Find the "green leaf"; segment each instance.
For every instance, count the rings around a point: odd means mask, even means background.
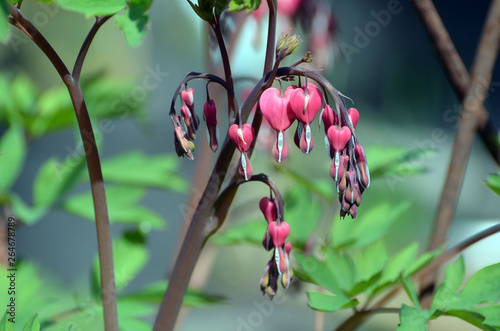
[[[133,293],[122,296],[123,298],[135,300],[143,302],[158,304],[162,301],[165,291],[166,291],[168,282],[164,280],[147,285],[147,286],[142,289]],[[211,295],[192,289],[188,289],[185,296],[184,295],[183,304],[184,306],[201,308],[211,304],[218,303],[224,300],[222,296]]]
[[[500,263],[490,265],[481,269],[471,277],[463,289],[458,295],[456,301],[451,303],[448,308],[461,309],[468,310],[474,308],[477,304],[484,303],[497,303],[500,299]]]
[[[484,324],[490,325],[500,329],[500,304],[495,304],[497,305],[491,305],[478,308],[474,309],[474,312],[478,313],[485,317]]]
[[[328,268],[335,279],[337,284],[343,289],[345,293],[349,292],[355,284],[355,268],[352,259],[347,255],[330,248],[327,248],[324,253],[325,253],[325,263]]]
[[[424,169],[421,165],[421,160],[430,157],[435,154],[433,149],[423,148],[419,149],[409,150],[407,148],[396,146],[383,146],[371,145],[366,148],[367,161],[368,160],[370,167],[370,175],[372,179],[381,178],[391,178],[396,182],[408,177],[422,173]]]
[[[419,309],[421,309],[418,294],[416,290],[413,282],[411,278],[409,277],[404,277],[401,273],[400,278],[401,284],[409,298],[410,298],[413,304]]]
[[[26,144],[22,128],[16,126],[12,126],[4,133],[0,140],[0,166],[0,172],[1,176],[0,185],[0,195],[8,193],[14,183],[22,170],[26,154]]]
[[[4,42],[8,39],[9,29],[8,17],[9,15],[9,9],[6,0],[0,0],[0,41]]]
[[[416,259],[407,269],[407,274],[412,275],[416,273],[421,270],[428,265],[433,261],[442,253],[443,249],[444,248],[442,248],[435,250],[426,252]]]
[[[500,175],[498,174],[494,175],[489,175],[489,176],[486,182],[486,185],[497,194],[500,195]]]
[[[455,263],[449,265],[446,269],[445,276],[441,284],[435,293],[434,298],[432,304],[432,308],[441,310],[446,311],[448,304],[456,295],[464,279],[465,275],[465,266],[463,256],[460,256]]]
[[[228,10],[234,12],[239,12],[246,9],[248,13],[257,10],[261,4],[261,0],[232,0],[229,2],[229,6]]]
[[[38,313],[36,313],[33,315],[27,320],[23,328],[23,331],[39,331],[40,329],[40,323],[38,317]]]
[[[115,223],[134,224],[140,226],[142,230],[146,232],[153,228],[158,229],[164,227],[164,221],[158,214],[144,207],[137,205],[145,194],[145,190],[140,188],[124,187],[117,187],[113,186],[106,188],[106,195],[110,222]],[[69,212],[92,221],[95,221],[92,196],[90,192],[75,195],[66,199],[62,205],[63,209]]]
[[[230,0],[215,0],[215,2],[214,11],[216,16],[220,16],[227,7]]]
[[[38,172],[34,182],[33,191],[33,198],[34,206],[39,209],[48,208],[54,205],[66,193],[75,186],[80,175],[85,169],[85,157],[81,156],[75,158],[67,157],[63,163],[58,162],[54,157],[45,162]]]
[[[149,258],[149,253],[145,243],[143,235],[137,231],[132,231],[127,233],[119,239],[114,241],[113,246],[114,268],[116,289],[118,293],[129,284],[143,268],[146,264]],[[100,286],[100,267],[98,257],[95,257],[93,268],[92,270],[94,294],[99,294]]]
[[[307,294],[309,300],[308,304],[312,309],[320,311],[329,312],[334,312],[339,310],[344,309],[350,308],[355,306],[359,303],[358,300],[349,298],[344,296],[337,296],[325,293],[316,292],[312,291],[308,291]]]
[[[99,16],[115,14],[125,8],[127,4],[126,0],[56,0],[57,4],[64,9],[84,14],[88,16]]]
[[[386,202],[364,211],[355,221],[338,220],[332,228],[332,234],[333,242],[336,247],[363,247],[371,244],[385,235],[389,232],[392,226],[396,221],[400,220],[409,207],[411,203],[404,202],[394,205]]]
[[[48,208],[43,208],[31,207],[24,202],[19,196],[15,194],[10,194],[10,201],[12,205],[14,212],[22,222],[26,224],[31,225],[35,223],[45,216],[48,212]]]
[[[189,185],[177,172],[180,166],[180,162],[178,158],[172,154],[156,155],[147,155],[138,151],[128,152],[115,157],[104,160],[102,164],[102,169],[103,175],[107,182],[138,187],[146,187],[167,189],[183,193],[187,191]],[[89,180],[87,175],[84,180]]]
[[[262,245],[262,241],[266,226],[265,225],[265,221],[259,220],[261,221],[254,221],[244,222],[238,223],[230,227],[222,233],[217,233],[210,238],[209,240],[213,243],[221,245],[230,245],[246,243],[258,245]]]
[[[387,252],[385,246],[382,241],[376,241],[375,243],[362,249],[355,252],[354,257],[354,264],[356,267],[356,274],[359,280],[363,281],[371,278],[375,275],[381,272],[384,268],[387,262],[388,258]]]
[[[295,252],[294,256],[298,263],[300,267],[300,271],[295,275],[300,276],[298,275],[302,274],[307,276],[307,278],[302,280],[310,280],[316,284],[321,286],[326,289],[340,297],[345,296],[342,291],[334,276],[326,265],[319,261],[316,257],[312,256],[305,257],[302,253]]]
[[[132,47],[138,46],[144,37],[146,32],[146,29],[149,18],[145,13],[149,8],[153,0],[134,0],[129,3],[129,6],[125,12],[124,15],[116,16],[117,25],[124,33],[127,43]]]
[[[417,308],[414,308],[403,304],[400,313],[400,319],[401,323],[397,326],[397,331],[427,331],[427,319],[431,316],[433,312],[429,310],[425,310],[423,311]]]
[[[490,331],[497,331],[497,329],[489,325],[482,323],[485,321],[485,317],[480,314],[476,312],[464,310],[450,310],[445,313],[445,315],[457,317],[481,329],[481,330]]]
[[[412,264],[414,259],[418,252],[418,243],[414,242],[402,250],[392,258],[383,272],[382,276],[379,281],[379,285],[371,291],[370,295],[372,296],[379,292],[383,289],[387,287],[397,281],[401,273],[405,277],[409,275],[407,268]]]
[[[314,199],[308,191],[304,187],[299,185],[289,191],[284,198],[286,209],[286,220],[290,226],[291,231],[290,234],[289,241],[293,243],[294,247],[298,249],[303,249],[308,241],[309,241],[320,219],[322,211],[321,203],[316,199]]]
[[[7,331],[14,331],[14,323],[7,320],[12,317],[9,315],[7,315],[7,313],[6,309],[1,320],[0,321],[0,330]]]
[[[210,1],[203,0],[199,0],[197,5],[196,5],[189,0],[187,0],[197,15],[202,19],[210,23],[214,21],[213,7],[209,3]]]

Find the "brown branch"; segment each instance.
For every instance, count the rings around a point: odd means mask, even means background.
[[[455,211],[474,137],[482,118],[481,109],[491,81],[491,76],[497,56],[500,34],[500,0],[495,0],[491,7],[481,36],[472,71],[472,78],[462,103],[463,107],[453,148],[447,176],[436,215],[434,232],[428,250],[433,250],[441,246],[445,243],[448,230],[451,224]],[[436,275],[432,274],[422,280],[422,293],[421,298],[423,306],[427,308],[431,296],[425,293],[432,294]]]
[[[463,100],[470,82],[470,76],[450,37],[448,32],[442,21],[440,16],[431,0],[414,0],[412,2],[439,56],[452,85],[460,99]],[[478,132],[484,144],[496,163],[500,166],[500,147],[497,136],[498,130],[489,118],[488,112],[481,104],[480,112]]]

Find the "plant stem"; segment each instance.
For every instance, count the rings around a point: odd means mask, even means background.
[[[450,80],[456,92],[461,100],[463,100],[470,82],[470,76],[449,35],[446,28],[443,23],[440,16],[431,0],[414,0],[412,2],[438,54]],[[480,136],[487,149],[496,163],[500,166],[500,148],[497,136],[498,131],[490,119],[487,110],[481,106],[481,113],[480,124],[478,130]]]
[[[70,75],[67,68],[53,48],[43,36],[22,14],[19,9],[9,3],[9,9],[13,20],[13,24],[22,30],[47,56],[57,71],[67,88],[70,95],[75,112],[85,152],[93,200],[95,216],[99,259],[101,274],[101,291],[103,307],[105,330],[110,331],[117,331],[118,328],[115,285],[111,236],[104,184],[98,151],[90,119],[79,83],[79,76],[86,53],[98,29],[109,17],[100,18],[92,28],[83,44],[75,64],[74,72],[77,78]]]
[[[374,308],[355,312],[351,317],[346,320],[339,326],[334,330],[339,331],[347,331],[354,330],[360,325],[359,321],[364,321],[370,317],[375,314],[388,313],[392,313],[397,314],[400,312],[400,308],[394,308],[380,307],[378,308]]]
[[[442,193],[435,221],[435,226],[428,250],[434,250],[445,243],[448,230],[452,222],[463,180],[475,133],[478,128],[481,117],[481,110],[491,79],[491,75],[497,55],[500,36],[500,0],[495,0],[492,4],[482,34],[474,62],[470,85],[463,100],[463,109],[455,139],[447,176]],[[432,294],[436,275],[432,274],[422,280],[422,290],[421,301],[424,307],[429,307],[431,296],[424,293]]]

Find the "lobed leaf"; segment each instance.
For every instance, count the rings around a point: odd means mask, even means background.
[[[234,12],[239,12],[246,9],[248,13],[254,11],[258,9],[261,3],[261,0],[230,0],[228,10]]]
[[[461,285],[464,280],[465,274],[465,265],[464,260],[462,255],[454,263],[449,265],[446,269],[444,278],[441,284],[435,293],[432,305],[433,309],[439,309],[445,311],[449,303],[455,298],[458,291]]]
[[[432,315],[432,311],[426,310],[420,310],[420,309],[408,306],[405,304],[403,304],[400,313],[400,319],[401,323],[397,326],[397,331],[427,331],[427,319]]]
[[[316,292],[312,291],[308,291],[307,294],[309,300],[308,304],[312,309],[320,311],[329,312],[334,312],[343,309],[354,307],[359,303],[358,300],[354,299],[344,296],[337,296],[325,293]]]

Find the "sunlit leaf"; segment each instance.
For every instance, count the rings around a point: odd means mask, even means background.
[[[0,195],[8,193],[14,183],[21,172],[23,168],[24,161],[26,156],[26,144],[22,128],[16,126],[12,126],[2,136],[0,139],[0,161],[0,172],[1,176],[0,185]]]
[[[332,229],[333,244],[337,247],[363,247],[371,244],[388,233],[395,222],[401,219],[402,215],[406,212],[410,205],[408,202],[403,202],[396,205],[388,203],[382,203],[361,213],[355,221],[342,220],[336,221]]]
[[[84,14],[88,16],[95,16],[108,15],[116,13],[125,8],[127,4],[126,0],[55,0],[58,5],[67,10],[73,11]]]
[[[414,284],[411,278],[409,277],[403,277],[401,274],[400,280],[404,290],[415,306],[420,309],[421,308],[420,306],[419,297]]]
[[[40,323],[38,317],[38,313],[35,313],[33,316],[28,319],[24,325],[23,330],[24,331],[39,331],[40,329]]]
[[[158,155],[147,155],[138,151],[124,153],[112,158],[105,159],[102,164],[103,175],[107,182],[138,187],[145,187],[169,189],[179,192],[186,192],[189,185],[177,172],[180,167],[180,162],[178,158],[172,154]],[[88,181],[88,175],[84,179]]]
[[[344,309],[350,308],[355,306],[359,303],[356,299],[352,299],[348,297],[342,296],[337,296],[325,293],[316,292],[312,291],[308,291],[307,294],[309,300],[308,304],[312,309],[320,311],[329,312],[334,312],[339,310]]]
[[[151,228],[160,228],[164,227],[164,222],[161,216],[149,209],[138,205],[139,201],[144,197],[145,190],[140,188],[124,187],[113,187],[106,187],[106,196],[110,222],[115,223],[134,224],[139,226],[147,232]],[[64,210],[92,221],[95,221],[92,196],[90,192],[87,192],[69,197],[64,201],[62,206]]]
[[[449,265],[446,269],[445,276],[441,284],[435,293],[434,298],[432,303],[432,307],[436,309],[446,310],[448,304],[456,295],[464,279],[465,275],[465,266],[463,256],[460,256],[455,263]]]
[[[257,10],[261,4],[261,0],[232,0],[229,2],[229,6],[228,10],[234,12],[238,12],[246,9],[248,13]]]
[[[303,254],[296,252],[294,256],[298,263],[300,267],[300,272],[295,275],[303,274],[307,275],[307,279],[302,280],[312,280],[315,284],[319,285],[333,293],[339,296],[345,296],[342,291],[334,276],[328,267],[323,263],[313,256],[305,257]]]
[[[130,46],[134,47],[140,44],[145,35],[146,31],[147,25],[149,18],[145,13],[149,8],[153,0],[132,0],[129,4],[127,9],[123,15],[116,16],[117,25],[124,33],[127,42]]]
[[[498,331],[498,329],[484,323],[485,319],[485,317],[480,314],[476,312],[464,310],[450,310],[445,313],[445,315],[457,317],[477,327],[482,330],[487,331]]]
[[[497,305],[491,305],[478,308],[474,309],[474,312],[478,313],[485,317],[484,324],[490,325],[500,329],[500,304],[495,304]]]
[[[356,276],[355,269],[353,262],[349,256],[336,250],[331,248],[327,248],[324,252],[325,257],[324,257],[326,265],[335,279],[337,284],[346,292],[350,291],[354,285]]]
[[[432,311],[426,310],[422,310],[408,306],[403,303],[400,313],[400,319],[401,323],[397,326],[397,331],[427,331],[427,319],[432,315]]]

